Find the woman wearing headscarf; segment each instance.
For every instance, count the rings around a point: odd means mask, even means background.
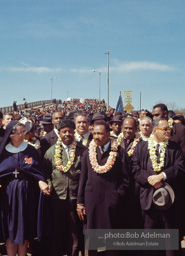
[[[6,247],[8,256],[16,256],[16,252],[20,256],[25,256],[27,248],[28,241],[32,239],[36,236],[36,229],[39,233],[41,231],[37,229],[37,215],[41,216],[38,210],[40,204],[37,191],[35,188],[39,185],[42,192],[48,196],[50,193],[49,188],[45,180],[42,170],[40,157],[36,149],[25,141],[24,142],[25,134],[25,129],[24,125],[15,121],[10,122],[8,125],[0,147],[0,183],[2,186],[0,194],[0,236],[6,243]]]

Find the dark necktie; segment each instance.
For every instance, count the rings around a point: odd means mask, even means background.
[[[81,144],[83,140],[83,135],[81,135],[80,140]]]
[[[101,154],[105,153],[104,152],[104,146],[101,146]]]
[[[125,148],[126,150],[130,142],[130,140],[126,139],[125,140]]]
[[[157,161],[159,164],[160,155],[160,151],[159,153],[160,148],[160,144],[157,144],[156,147],[156,151]]]

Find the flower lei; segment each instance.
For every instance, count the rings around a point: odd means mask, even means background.
[[[61,138],[59,138],[56,143],[55,150],[55,154],[54,158],[55,158],[56,167],[59,171],[63,172],[67,172],[71,167],[74,161],[76,149],[76,144],[77,144],[75,140],[71,145],[71,146],[69,154],[69,158],[66,166],[65,167],[62,165],[61,150],[61,142],[62,142]]]
[[[92,167],[96,173],[105,173],[109,171],[110,171],[114,164],[116,159],[118,147],[116,140],[111,141],[111,150],[109,154],[109,156],[105,165],[101,166],[98,164],[97,159],[97,155],[96,150],[97,146],[94,140],[93,139],[90,143],[89,148],[89,156],[90,162],[92,166]]]
[[[160,143],[160,158],[159,163],[157,163],[157,159],[156,150],[154,142],[154,137],[155,136],[151,135],[148,140],[148,146],[151,162],[152,160],[152,166],[155,172],[157,172],[161,171],[162,167],[164,167],[164,162],[166,149],[168,142],[168,140]]]
[[[168,124],[169,124],[171,131],[173,127],[173,119],[171,118],[168,119]]]
[[[131,147],[127,152],[127,153],[130,158],[133,154],[136,146],[140,140],[140,138],[136,138],[138,139],[134,139],[133,143]]]
[[[117,142],[118,146],[119,146],[121,142],[123,137],[124,137],[122,132],[121,132],[118,137],[117,140]]]

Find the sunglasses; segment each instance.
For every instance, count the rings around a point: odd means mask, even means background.
[[[169,128],[171,127],[166,127],[160,128],[162,127],[158,127],[155,129],[161,130],[165,132],[172,130]]]

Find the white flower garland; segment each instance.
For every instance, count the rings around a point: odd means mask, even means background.
[[[155,146],[153,133],[148,139],[148,146],[151,162],[152,160],[152,166],[155,172],[160,172],[163,167],[164,167],[164,163],[166,148],[168,144],[168,140],[160,143],[160,156],[159,163],[157,163],[156,147]]]
[[[170,118],[168,120],[168,124],[169,124],[171,131],[173,127],[173,122],[174,122],[172,118]]]
[[[71,145],[71,146],[69,154],[69,158],[66,166],[65,167],[62,165],[61,150],[62,144],[61,146],[62,141],[61,138],[59,138],[56,143],[55,150],[55,156],[54,156],[57,169],[62,172],[67,172],[71,167],[74,161],[76,149],[77,142],[75,140]]]
[[[117,138],[117,142],[118,146],[119,146],[121,142],[123,137],[124,137],[122,131]]]
[[[135,148],[137,144],[140,140],[140,138],[136,139],[135,138],[131,147],[130,150],[127,151],[128,156],[131,157],[133,155]],[[124,137],[123,133],[121,132],[118,137],[117,140],[117,145],[119,146],[121,142]]]
[[[131,147],[127,152],[127,153],[130,158],[133,154],[136,146],[140,140],[140,138],[136,138],[138,139],[134,139],[133,143]]]
[[[90,143],[89,148],[89,154],[90,162],[94,171],[98,173],[105,173],[109,171],[110,171],[114,164],[116,159],[118,147],[116,140],[111,141],[111,150],[109,154],[109,156],[105,165],[101,166],[98,164],[97,159],[97,155],[96,150],[97,146],[94,140],[93,139]]]

